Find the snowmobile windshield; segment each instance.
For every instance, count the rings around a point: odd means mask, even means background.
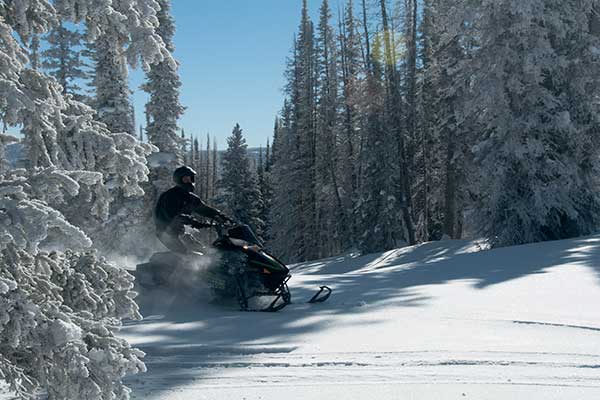
[[[252,245],[257,245],[262,247],[262,244],[248,225],[239,225],[235,227],[228,230],[228,234],[230,238],[242,240]]]

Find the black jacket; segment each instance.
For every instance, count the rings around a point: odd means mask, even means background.
[[[212,218],[219,217],[223,218],[223,215],[217,210],[207,205],[196,195],[179,186],[176,186],[164,192],[159,198],[154,213],[157,234],[168,230],[172,233],[177,234],[182,233],[184,229],[184,225],[189,224],[184,221],[193,222],[192,214],[198,214],[203,217]],[[181,223],[181,217],[183,217],[183,223]]]

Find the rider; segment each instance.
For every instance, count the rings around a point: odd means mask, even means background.
[[[176,185],[162,194],[159,198],[155,210],[155,220],[157,236],[162,243],[170,250],[177,253],[188,253],[190,250],[181,237],[184,234],[186,225],[195,228],[201,228],[213,225],[208,223],[203,223],[192,217],[192,213],[220,222],[232,221],[218,210],[205,204],[200,198],[193,193],[195,188],[194,184],[196,173],[191,167],[183,166],[176,169],[173,174],[173,179]]]

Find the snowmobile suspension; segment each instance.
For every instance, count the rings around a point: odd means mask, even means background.
[[[291,277],[289,274],[282,283],[271,293],[259,293],[249,296],[246,295],[243,284],[240,277],[236,275],[236,279],[238,286],[238,299],[241,311],[252,312],[276,312],[282,309],[291,303],[291,295],[287,283]],[[264,297],[266,296],[276,296],[274,300],[265,308],[261,309],[253,309],[249,308],[248,300],[257,297]]]

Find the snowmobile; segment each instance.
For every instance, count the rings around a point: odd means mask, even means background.
[[[197,285],[196,278],[208,285],[217,299],[236,299],[242,311],[252,311],[275,312],[281,310],[292,302],[288,284],[291,277],[289,268],[281,261],[266,251],[263,245],[248,225],[237,224],[212,224],[217,234],[217,238],[212,245],[218,255],[218,261],[206,268],[194,269],[193,265],[205,256],[197,253],[181,254],[170,252],[153,254],[148,263],[138,265],[134,274],[140,286],[165,286]],[[307,302],[312,303],[322,303],[330,297],[332,290],[326,286],[321,286],[319,291]],[[270,298],[267,307],[257,308],[251,307],[250,303],[262,298]]]

